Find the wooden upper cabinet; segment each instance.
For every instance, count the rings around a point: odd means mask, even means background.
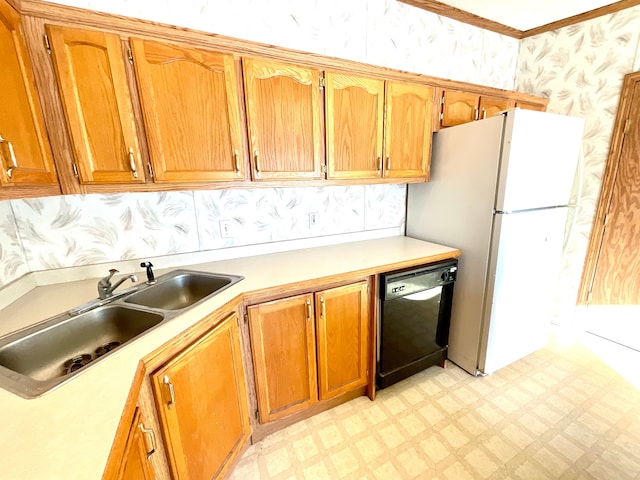
[[[441,127],[448,127],[470,122],[478,119],[479,111],[479,103],[480,97],[478,94],[456,91],[448,90],[443,93],[443,108],[441,122]]]
[[[315,293],[318,364],[318,371],[320,399],[324,400],[368,384],[368,374],[367,367],[369,355],[369,307],[366,281]]]
[[[320,72],[316,69],[251,58],[243,58],[244,80],[252,175],[252,180],[281,180],[322,179],[323,140],[321,133],[322,112],[319,97],[320,87],[319,82]]]
[[[488,118],[502,111],[505,111],[513,106],[513,102],[510,100],[498,97],[486,96],[484,95],[480,97],[479,108],[479,119],[483,119]]]
[[[458,91],[449,90],[444,92],[443,97],[443,105],[440,125],[443,127],[453,126],[490,117],[501,111],[503,111],[513,107],[513,101],[506,98],[482,95]]]
[[[432,129],[432,116],[434,88],[429,86],[391,81],[387,81],[386,86],[386,107],[384,133],[384,176],[390,178],[428,177],[431,151]]]
[[[131,44],[151,160],[156,182],[204,182],[244,180],[247,155],[246,141],[242,131],[244,124],[241,120],[238,89],[239,75],[239,62],[232,56],[206,50],[135,39],[131,39]]]
[[[47,25],[47,31],[50,42],[56,74],[70,133],[80,182],[86,184],[143,183],[145,181],[129,88],[126,76],[124,60],[120,38],[116,35],[95,31]]]
[[[530,102],[516,101],[514,106],[524,109],[534,110],[537,111],[546,111],[546,105],[542,103],[539,104]]]
[[[327,178],[332,179],[365,178],[379,178],[382,173],[383,113],[384,105],[384,81],[352,75],[326,72],[325,77]]]
[[[40,105],[36,93],[34,79],[21,30],[20,18],[16,11],[4,0],[0,0],[0,180],[1,187],[20,186],[59,186],[52,155],[44,125]]]
[[[318,401],[316,371],[316,347],[315,343],[313,295],[307,294],[247,307],[251,339],[258,408],[261,422],[265,423],[304,409]]]
[[[228,317],[213,330],[171,360],[152,375],[152,384],[165,439],[168,458],[174,478],[185,480],[216,479],[223,477],[232,461],[246,442],[250,433],[246,388],[236,314]]]

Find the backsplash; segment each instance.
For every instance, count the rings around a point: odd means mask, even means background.
[[[57,3],[181,26],[228,36],[418,73],[506,89],[513,89],[519,44],[517,39],[491,32],[393,0],[189,0],[156,0],[150,8],[150,3],[137,0],[53,0]]]
[[[406,185],[374,185],[370,186],[336,186],[320,187],[135,193],[103,195],[71,195],[0,202],[0,287],[28,272],[174,254],[195,252],[331,235],[404,227]],[[228,222],[228,238],[223,237],[220,225],[221,220]],[[316,222],[312,226],[308,216],[315,213]]]

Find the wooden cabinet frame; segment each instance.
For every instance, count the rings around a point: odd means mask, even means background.
[[[83,185],[78,182],[70,160],[73,154],[62,105],[53,81],[54,71],[42,38],[45,24],[95,29],[118,35],[122,40],[131,37],[169,43],[173,42],[196,48],[201,48],[248,58],[255,57],[278,63],[285,63],[318,70],[337,70],[381,80],[421,84],[439,88],[465,91],[523,102],[546,105],[547,100],[531,95],[486,87],[424,75],[408,73],[346,60],[331,58],[213,34],[115,15],[32,0],[21,0],[20,11],[23,16],[23,27],[29,52],[33,60],[35,81],[43,108],[45,120],[63,193],[107,193],[127,191],[145,191],[186,190],[221,188],[271,187],[282,186],[282,181],[276,176],[256,182],[244,180],[162,183],[151,182],[145,169],[146,183],[101,185]],[[297,176],[296,186],[304,186],[412,182],[422,182],[426,178],[355,178],[328,180],[315,172],[307,178]],[[148,158],[140,107],[136,105],[138,94],[131,65],[126,62],[126,74],[134,105],[134,119],[139,136],[139,147],[144,164]],[[324,154],[320,153],[318,165],[323,165]],[[323,150],[325,145],[322,139],[316,147]],[[438,130],[438,124],[435,120],[432,124],[432,130]],[[244,167],[249,168],[249,158],[246,158]],[[320,133],[318,138],[323,138],[323,121]],[[320,110],[324,103],[319,100]],[[440,108],[434,108],[434,114]]]

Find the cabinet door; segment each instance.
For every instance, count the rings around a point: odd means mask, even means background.
[[[381,176],[382,158],[384,90],[384,81],[349,75],[326,72],[325,79],[327,167],[328,166],[327,178],[333,179],[346,178],[377,178]]]
[[[45,186],[58,184],[51,151],[48,141],[37,96],[30,62],[21,32],[20,19],[16,11],[4,0],[0,0],[0,156],[1,163],[0,186],[20,186],[24,185]]]
[[[155,478],[152,467],[148,460],[150,455],[154,454],[155,446],[155,435],[153,431],[146,428],[139,408],[137,407],[133,420],[127,441],[120,471],[118,475],[118,480],[154,480]],[[149,446],[145,437],[149,437]]]
[[[316,353],[313,315],[314,314],[312,295],[302,295],[248,307],[248,311],[254,368],[260,420],[263,423],[277,419],[303,409],[317,402]]]
[[[445,91],[443,95],[443,107],[441,123],[441,127],[448,127],[470,122],[478,119],[479,113],[478,109],[480,96],[476,94],[457,91]]]
[[[169,460],[175,479],[204,479],[219,478],[225,473],[225,469],[248,438],[250,430],[245,383],[236,314],[226,319],[212,331],[174,358],[152,375],[152,382],[166,442]]]
[[[545,111],[547,107],[543,104],[539,104],[533,103],[528,102],[516,101],[515,106],[524,109],[534,110],[537,111]]]
[[[136,131],[130,94],[127,82],[120,40],[118,36],[101,32],[48,25],[47,30],[50,41],[55,68],[71,138],[80,182],[86,184],[141,183],[145,181]]]
[[[155,182],[198,182],[244,180],[245,174],[246,145],[241,130],[240,108],[238,93],[238,74],[233,56],[205,50],[132,39],[131,44],[154,176]]]
[[[512,101],[502,98],[498,97],[486,96],[482,95],[480,99],[480,111],[479,118],[484,119],[492,116],[502,111],[509,109],[512,105]]]
[[[315,293],[315,301],[317,312],[318,371],[320,398],[322,400],[334,397],[342,393],[367,384],[368,376],[367,366],[368,362],[369,312],[367,282],[361,282],[356,284],[339,287]]]
[[[384,167],[384,177],[407,178],[423,177],[428,179],[431,150],[432,124],[431,125],[434,87],[422,85],[388,81],[386,85],[385,126],[384,146],[385,150]]]
[[[272,180],[321,179],[322,148],[321,125],[322,114],[319,101],[319,70],[255,59],[245,58],[243,62],[247,118],[252,159],[251,164],[253,180]]]

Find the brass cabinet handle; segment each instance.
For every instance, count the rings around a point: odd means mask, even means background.
[[[132,174],[134,178],[138,178],[138,175],[136,167],[134,152],[132,147],[130,147],[128,153],[128,157],[130,164],[130,168],[132,172]]]
[[[260,171],[259,154],[257,150],[254,151],[255,170],[257,174],[260,174],[261,170]]]
[[[380,175],[382,173],[383,165],[383,161],[382,156],[378,156],[377,159],[377,163],[378,167],[377,169]]]
[[[168,376],[164,375],[163,379],[163,383],[167,386],[169,391],[170,399],[167,403],[168,408],[171,409],[171,408],[175,403],[175,396],[174,387],[170,381]]]
[[[238,175],[240,175],[240,171],[239,154],[237,149],[235,149],[233,153],[235,166],[235,170]]]
[[[307,319],[310,323],[312,317],[312,313],[311,300],[309,299],[306,300],[307,310]]]
[[[386,161],[387,168],[386,169],[388,173],[391,169],[391,165],[390,156],[388,155],[387,154]]]
[[[4,138],[0,134],[0,143],[6,143],[9,151],[11,165],[6,169],[6,173],[8,178],[12,178],[12,174],[14,169],[18,167],[16,158],[12,143]]]
[[[151,447],[151,449],[147,451],[146,456],[147,460],[149,460],[151,456],[155,453],[156,447],[156,442],[154,430],[150,428],[148,429],[145,428],[143,423],[139,423],[139,427],[142,433],[149,439],[149,443]]]
[[[321,316],[326,319],[326,304],[324,300],[323,296],[320,296],[321,310]]]
[[[472,120],[478,120],[479,118],[479,110],[477,106],[475,106],[474,109],[474,119]]]
[[[487,112],[486,111],[485,107],[482,107],[482,119],[486,119]]]

